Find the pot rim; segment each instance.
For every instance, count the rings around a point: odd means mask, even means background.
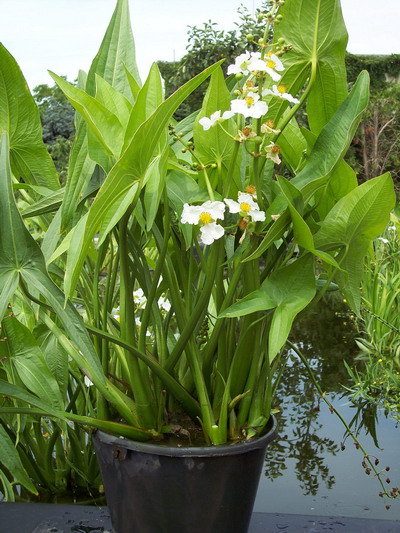
[[[170,446],[166,445],[135,441],[121,437],[114,436],[99,430],[95,432],[93,438],[98,440],[103,443],[142,453],[154,454],[173,457],[189,457],[193,456],[202,457],[211,457],[237,455],[249,452],[264,447],[276,437],[277,431],[277,420],[272,414],[266,426],[265,432],[261,437],[257,437],[249,441],[218,445],[214,446]]]

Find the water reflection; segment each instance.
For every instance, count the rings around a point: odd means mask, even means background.
[[[361,465],[363,457],[350,438],[346,439],[345,428],[318,395],[302,364],[294,353],[290,353],[290,364],[282,379],[278,393],[278,439],[269,445],[265,467],[265,474],[262,478],[254,511],[269,512],[396,519],[400,519],[400,500],[394,500],[389,515],[385,509],[385,503],[378,495],[381,487],[372,476],[366,476]],[[385,460],[392,465],[391,476],[394,486],[400,477],[398,454],[398,429],[396,423],[375,406],[366,403],[355,406],[344,393],[343,385],[350,384],[343,361],[351,365],[357,352],[355,341],[357,333],[353,320],[345,303],[332,294],[298,321],[293,330],[292,340],[302,351],[312,366],[322,388],[366,446],[369,452],[380,457],[381,465]],[[385,451],[378,449],[380,444]]]
[[[279,438],[270,446],[265,473],[268,478],[273,479],[282,476],[287,468],[286,462],[289,457],[303,495],[316,495],[321,482],[328,490],[335,484],[335,477],[330,474],[326,459],[327,454],[335,456],[340,449],[338,443],[330,438],[318,435],[323,426],[318,417],[321,400],[310,380],[305,377],[305,369],[294,353],[290,351],[288,368],[283,377],[277,395],[279,430]],[[338,390],[339,383],[346,383],[348,379],[343,363],[345,359],[350,365],[355,353],[354,337],[356,332],[344,302],[335,296],[328,296],[324,301],[298,320],[293,329],[291,337],[310,362],[324,391],[329,392]]]

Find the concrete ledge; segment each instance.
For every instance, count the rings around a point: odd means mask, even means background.
[[[88,533],[111,533],[111,522],[107,508],[74,505],[19,503],[4,503],[0,504],[0,533]],[[321,533],[325,532],[334,533],[398,533],[400,529],[400,521],[367,519],[361,518],[331,517],[265,513],[254,513],[252,519],[249,533]]]

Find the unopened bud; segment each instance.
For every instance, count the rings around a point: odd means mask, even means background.
[[[237,80],[241,80],[243,77],[243,73],[240,72],[235,74],[235,79]]]
[[[209,166],[213,169],[216,169],[217,168],[217,164],[216,163],[213,163]]]
[[[247,34],[246,37],[247,41],[249,41],[250,42],[254,40],[254,35],[252,34]]]
[[[258,41],[258,43],[260,46],[264,45],[264,39],[262,38],[261,37]]]
[[[285,39],[281,37],[282,38],[277,39],[279,40],[277,41],[279,45],[281,45],[285,44]]]
[[[238,89],[237,88],[234,92],[234,95],[239,96],[241,95],[241,91]]]
[[[283,18],[284,17],[280,14],[279,13],[276,17],[276,19],[278,22],[282,20]]]

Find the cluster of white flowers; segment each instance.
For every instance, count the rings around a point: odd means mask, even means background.
[[[185,203],[181,218],[181,223],[186,223],[194,225],[200,225],[200,238],[202,243],[208,245],[220,238],[224,235],[224,228],[215,221],[224,219],[224,213],[227,206],[230,213],[238,213],[243,218],[251,219],[254,222],[265,220],[265,212],[261,211],[252,193],[239,192],[237,201],[230,199],[224,199],[224,202],[218,201],[206,201],[201,205],[195,206]]]
[[[284,66],[276,54],[269,52],[263,60],[260,52],[245,52],[236,58],[235,63],[229,66],[227,71],[228,75],[241,73],[247,75],[254,72],[266,72],[275,81],[280,81],[281,75],[277,73],[284,70]]]
[[[210,117],[202,117],[198,122],[203,126],[204,130],[208,130],[219,122],[231,118],[236,114],[240,114],[244,116],[258,119],[265,115],[268,110],[268,104],[259,97],[258,88],[252,81],[247,81],[243,87],[241,97],[231,101],[231,109],[222,113],[220,110],[215,111]],[[273,81],[279,81],[281,78],[280,72],[284,71],[284,66],[277,55],[270,50],[263,59],[260,52],[245,52],[237,57],[234,64],[229,65],[227,72],[228,74],[242,74],[246,75],[264,72],[270,76]],[[273,96],[281,98],[295,104],[299,103],[299,100],[286,92],[285,86],[281,85],[273,85],[271,89],[264,89],[261,96]]]

